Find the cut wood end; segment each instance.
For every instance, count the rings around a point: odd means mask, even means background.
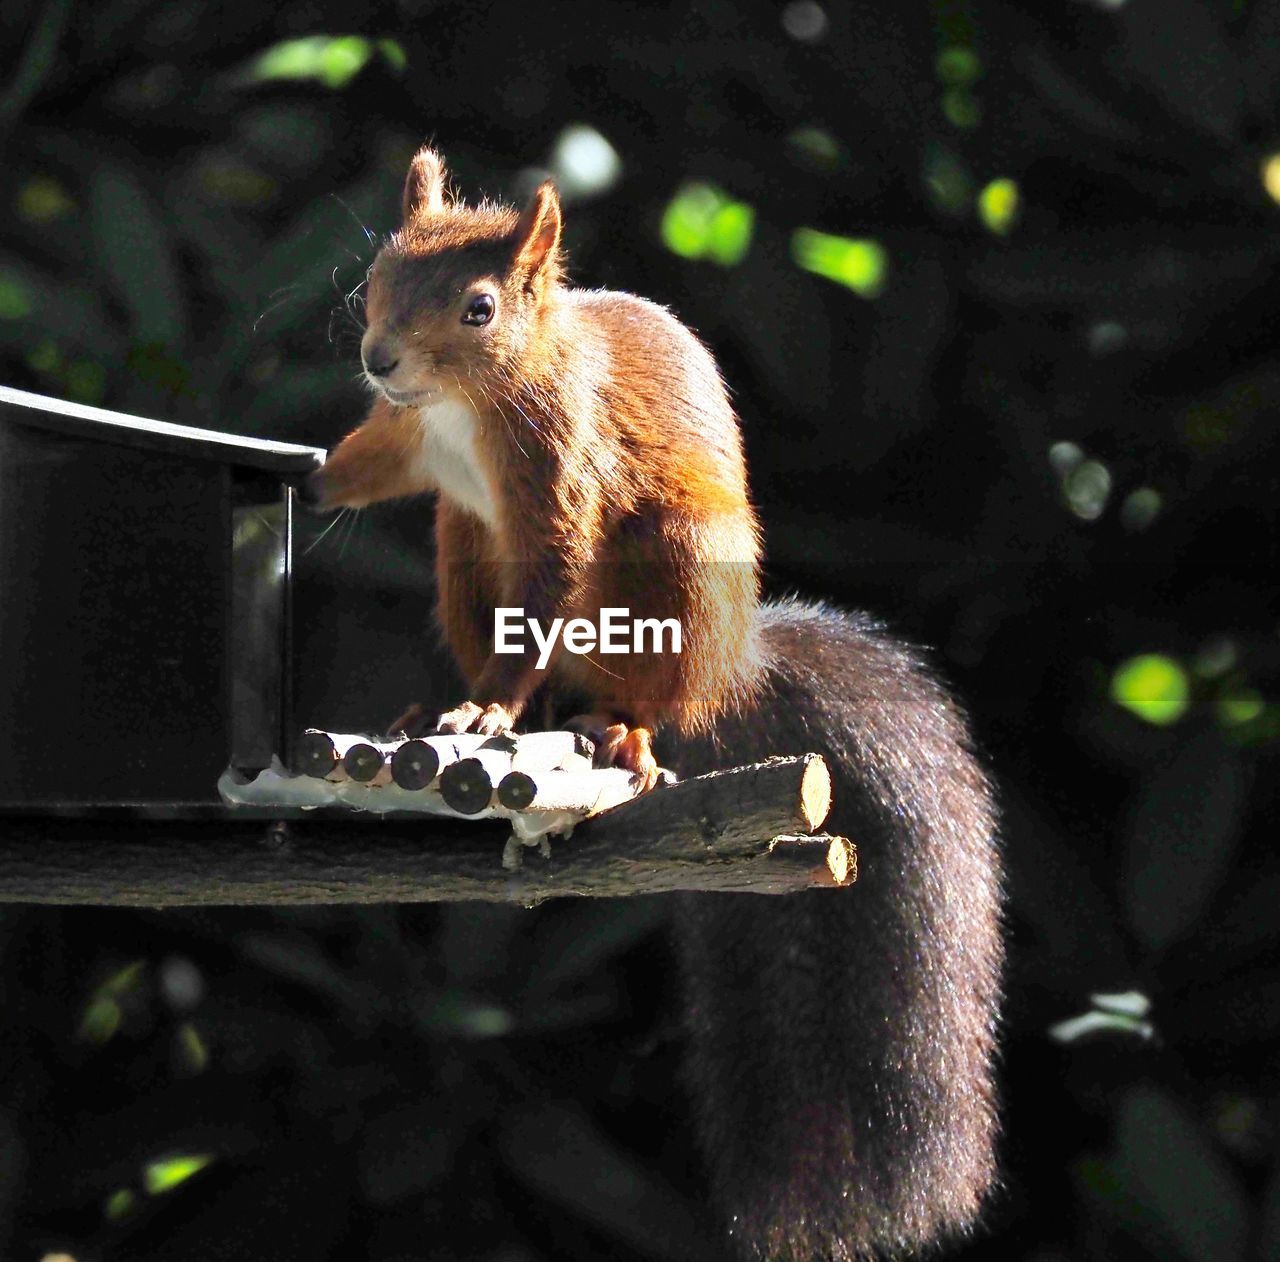
[[[347,775],[353,780],[364,783],[371,782],[383,767],[385,760],[383,753],[375,746],[367,742],[358,742],[350,746],[343,756],[342,763]]]
[[[858,875],[857,852],[856,847],[849,839],[837,836],[831,838],[827,854],[827,864],[836,885],[850,884],[857,880]]]
[[[296,764],[293,770],[312,777],[323,779],[331,773],[340,760],[333,741],[327,733],[316,729],[307,729],[298,742],[295,758]]]
[[[800,787],[800,813],[806,831],[815,832],[826,819],[831,809],[832,801],[832,788],[830,770],[822,755],[811,755],[806,761]]]

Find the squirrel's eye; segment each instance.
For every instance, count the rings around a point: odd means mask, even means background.
[[[489,294],[479,294],[470,301],[461,318],[464,324],[479,326],[487,324],[493,317],[495,309],[494,299]]]

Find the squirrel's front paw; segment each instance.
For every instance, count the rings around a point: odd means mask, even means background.
[[[456,707],[441,714],[436,725],[436,730],[448,734],[473,733],[489,736],[512,731],[515,723],[515,715],[506,707],[498,703],[492,703],[483,707],[469,700]]]

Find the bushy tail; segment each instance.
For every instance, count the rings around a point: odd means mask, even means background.
[[[759,610],[764,682],[752,712],[719,720],[713,738],[684,742],[677,762],[683,774],[758,760],[771,753],[823,752],[833,769],[834,809],[826,827],[858,845],[859,879],[847,889],[782,896],[686,895],[679,920],[690,1024],[689,1080],[716,1197],[744,1256],[794,1262],[855,1259],[899,1253],[970,1225],[993,1178],[995,1121],[992,1063],[1001,971],[1000,876],[990,787],[969,748],[965,720],[914,654],[865,619],[784,601]]]

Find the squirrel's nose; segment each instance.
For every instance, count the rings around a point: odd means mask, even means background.
[[[386,343],[375,340],[367,340],[362,346],[362,358],[366,371],[372,376],[380,378],[388,376],[398,365],[399,359],[397,352]]]
[[[325,489],[323,473],[323,468],[314,471],[296,485],[296,494],[299,501],[306,507],[314,511],[321,512],[325,511]]]

